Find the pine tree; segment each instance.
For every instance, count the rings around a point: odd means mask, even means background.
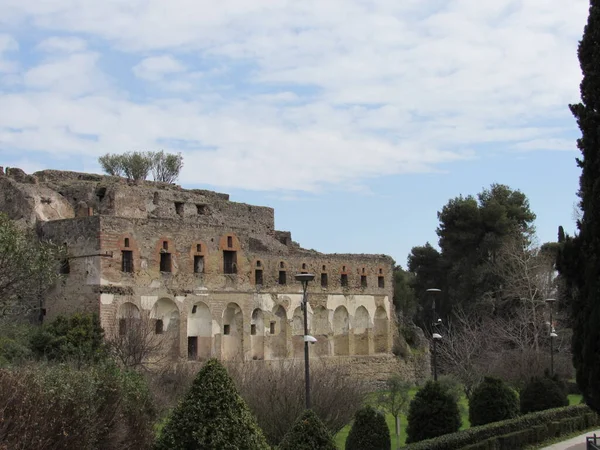
[[[600,0],[590,0],[589,16],[582,39],[579,44],[578,53],[583,79],[580,86],[581,96],[581,103],[569,106],[576,120],[583,136],[576,142],[582,154],[582,158],[576,161],[582,170],[579,189],[580,205],[583,215],[578,223],[579,233],[573,244],[576,257],[570,266],[578,266],[576,270],[566,270],[567,278],[571,272],[571,283],[574,287],[572,310],[573,314],[573,336],[572,347],[577,383],[588,405],[593,409],[600,413],[600,345],[600,271]]]
[[[261,431],[244,401],[239,395],[233,382],[222,365],[213,358],[200,370],[184,400],[176,407],[156,442],[155,450],[217,449],[230,450],[238,449],[247,450],[260,450],[269,448]]]

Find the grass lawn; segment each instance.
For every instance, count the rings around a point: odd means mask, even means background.
[[[460,401],[462,423],[461,430],[471,427],[468,417],[468,402],[465,396]],[[344,449],[346,439],[350,430],[350,425],[346,425],[335,437],[336,444],[339,449]],[[390,432],[392,446],[390,447],[393,449],[397,448],[396,446],[395,425],[393,416],[387,414],[386,419]],[[401,416],[401,425],[400,444],[404,446],[406,438],[406,432],[407,420],[406,416]],[[580,404],[582,396],[580,395],[569,395],[568,397],[570,406]],[[417,389],[415,388],[411,390],[410,394],[411,400],[417,391]]]

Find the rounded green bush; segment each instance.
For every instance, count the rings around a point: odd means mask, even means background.
[[[345,450],[390,450],[391,446],[390,434],[384,415],[370,406],[366,406],[357,411],[354,421],[346,441],[345,446]]]
[[[420,390],[417,393],[411,402],[409,407],[407,433],[407,438],[406,443],[412,443],[431,438],[458,431],[461,425],[461,420],[458,406],[456,401],[450,393],[449,393],[437,383],[429,380],[426,385]]]
[[[219,449],[265,450],[269,448],[261,431],[244,401],[239,395],[233,382],[222,365],[216,359],[210,359],[199,372],[184,400],[175,408],[160,434],[155,446],[155,450]]]
[[[569,402],[566,393],[556,382],[549,378],[545,377],[540,378],[535,377],[528,382],[520,393],[520,408],[522,413],[525,414],[536,411],[540,411],[553,408],[568,406]]]
[[[311,450],[315,449],[324,450],[336,450],[337,448],[333,439],[330,433],[314,411],[310,410],[305,410],[297,420],[293,426],[284,437],[277,450]]]
[[[477,426],[517,417],[519,413],[519,401],[517,393],[501,380],[496,378],[486,377],[483,382],[476,387],[469,401],[469,419],[472,426]]]

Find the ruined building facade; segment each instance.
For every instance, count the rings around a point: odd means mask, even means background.
[[[302,286],[293,276],[300,272],[315,273],[315,279],[309,285],[309,330],[319,341],[310,349],[313,355],[326,356],[390,354],[392,344],[393,316],[392,304],[393,260],[384,255],[324,254],[302,248],[291,239],[290,233],[274,230],[274,209],[229,201],[228,195],[202,190],[187,190],[174,185],[150,182],[135,184],[121,178],[80,173],[45,170],[29,176],[18,168],[0,172],[0,210],[23,225],[36,227],[40,236],[66,247],[68,258],[61,267],[66,275],[45,302],[46,318],[80,311],[97,312],[107,336],[126,333],[131,321],[147,317],[155,334],[165,334],[172,355],[195,360],[214,356],[222,359],[267,360],[303,356]]]

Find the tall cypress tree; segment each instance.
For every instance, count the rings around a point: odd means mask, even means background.
[[[600,413],[600,0],[590,0],[588,23],[585,27],[583,37],[579,44],[578,55],[583,75],[583,79],[580,86],[581,96],[581,103],[569,106],[575,117],[582,134],[577,144],[583,156],[576,161],[581,169],[579,197],[583,215],[578,224],[579,234],[570,247],[571,259],[570,266],[565,274],[574,288],[572,309],[574,331],[572,344],[573,358],[578,384],[588,405],[593,409]]]

